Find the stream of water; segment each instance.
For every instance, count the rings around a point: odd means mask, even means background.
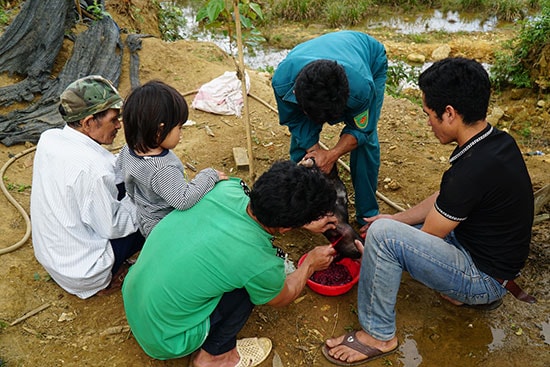
[[[496,17],[491,17],[486,19],[463,16],[457,12],[443,12],[439,10],[434,10],[429,13],[413,17],[399,16],[390,19],[374,18],[368,19],[363,26],[363,29],[386,28],[395,33],[410,34],[418,34],[435,31],[442,31],[450,33],[461,32],[478,32],[494,30],[498,24]],[[180,0],[178,3],[182,11],[182,17],[178,31],[179,36],[185,39],[190,39],[198,41],[212,42],[229,54],[236,55],[237,47],[235,43],[231,45],[227,36],[210,32],[199,25],[196,21],[198,7],[188,0]],[[250,68],[263,70],[274,69],[285,58],[290,50],[266,47],[255,47],[254,51],[245,49],[243,54],[246,65]]]

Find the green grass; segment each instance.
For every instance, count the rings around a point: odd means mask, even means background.
[[[0,25],[2,25],[2,26],[7,24],[9,20],[9,18],[5,11],[1,6],[0,9]]]
[[[517,37],[507,42],[502,51],[496,53],[496,59],[491,71],[491,78],[494,86],[499,89],[511,86],[519,88],[532,88],[536,87],[537,83],[549,83],[549,80],[538,80],[539,72],[538,67],[544,48],[550,44],[550,0],[541,0],[541,10],[538,16],[525,21],[520,22],[521,29]]]
[[[513,21],[525,17],[525,9],[533,11],[541,7],[541,3],[546,0],[417,0],[281,0],[268,0],[265,4],[267,18],[272,19],[278,18],[288,21],[311,22],[324,23],[331,27],[353,26],[364,20],[366,16],[376,15],[381,6],[393,8],[396,15],[415,11],[420,12],[438,8],[444,11],[461,11],[474,13],[479,16],[495,16],[501,20]]]

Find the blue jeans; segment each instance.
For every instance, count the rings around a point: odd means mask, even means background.
[[[466,304],[487,304],[503,297],[507,290],[493,278],[477,269],[469,253],[460,245],[452,232],[444,239],[431,235],[411,226],[389,219],[378,219],[369,228],[367,232],[358,288],[358,316],[362,328],[374,338],[385,341],[392,339],[396,334],[395,308],[402,272],[407,271],[411,277],[436,291]]]

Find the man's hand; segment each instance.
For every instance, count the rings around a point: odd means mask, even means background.
[[[339,156],[334,154],[332,151],[323,149],[319,147],[320,148],[314,149],[309,149],[307,153],[303,159],[307,159],[310,158],[314,159],[316,165],[323,173],[328,174],[330,173]]]
[[[334,215],[328,215],[304,225],[302,228],[306,229],[312,232],[318,233],[322,233],[330,229],[336,229],[336,225],[338,221]]]
[[[377,215],[372,217],[364,218],[363,219],[368,223],[359,229],[360,233],[362,234],[366,233],[366,232],[372,223],[376,220],[382,218],[394,219],[393,215],[387,214],[379,214]]]
[[[328,245],[323,246],[318,246],[309,251],[307,256],[301,266],[309,267],[313,272],[327,269],[333,261],[334,257],[337,253],[332,246]]]
[[[316,164],[324,174],[329,174],[340,157],[354,150],[357,146],[357,139],[353,136],[347,133],[341,135],[339,140],[335,146],[328,150],[322,148],[319,142],[308,149],[304,158],[313,158]]]
[[[361,258],[364,252],[364,243],[358,240],[355,240],[354,243],[356,247],[361,254]]]

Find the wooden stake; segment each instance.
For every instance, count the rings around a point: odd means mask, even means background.
[[[238,63],[239,73],[241,80],[241,85],[243,98],[246,129],[247,143],[249,162],[249,174],[251,184],[255,179],[254,166],[253,162],[252,143],[248,102],[248,96],[246,86],[246,76],[245,71],[241,28],[239,6],[238,8],[239,0],[233,0],[236,31],[236,36],[237,40],[239,61]]]

